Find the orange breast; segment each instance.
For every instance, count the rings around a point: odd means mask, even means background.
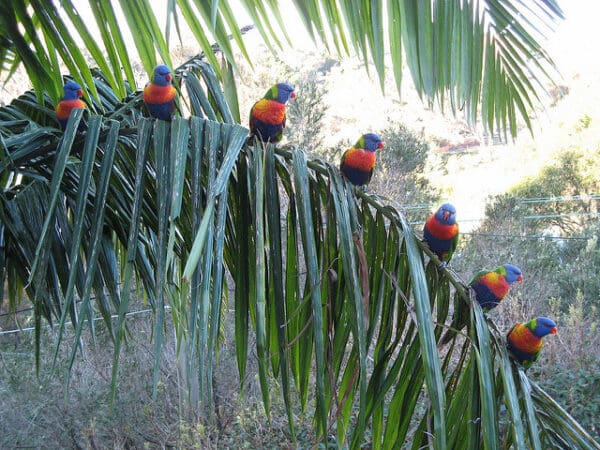
[[[524,324],[518,323],[514,328],[511,333],[511,338],[513,342],[518,348],[518,349],[527,353],[534,354],[538,352],[542,347],[542,340],[534,335],[529,328],[527,328]]]
[[[505,279],[502,275],[495,272],[490,272],[482,277],[485,284],[494,294],[497,298],[502,299],[508,292],[509,286]]]
[[[452,239],[457,235],[458,231],[458,224],[448,225],[442,224],[436,220],[435,216],[430,216],[426,223],[427,228],[436,238],[441,239]]]
[[[257,102],[253,105],[251,114],[254,118],[269,124],[280,124],[285,118],[285,105],[272,100],[262,99]]]
[[[161,86],[151,83],[145,87],[144,92],[144,100],[146,103],[157,104],[161,104],[166,103],[171,101],[175,98],[176,94],[176,90],[172,85],[166,86]]]
[[[376,156],[374,152],[367,151],[362,149],[352,148],[347,150],[344,156],[344,164],[352,168],[367,172],[372,170],[375,165],[376,160]]]
[[[63,100],[58,103],[55,109],[57,118],[64,120],[68,118],[72,110],[76,108],[86,109],[86,104],[82,100],[78,99],[72,100]]]

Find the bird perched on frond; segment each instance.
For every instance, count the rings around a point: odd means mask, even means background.
[[[480,271],[474,276],[469,285],[476,292],[476,299],[484,310],[494,309],[507,294],[511,286],[514,282],[523,280],[522,271],[517,267],[511,264],[504,264],[491,271]]]
[[[423,233],[423,238],[433,253],[437,255],[444,266],[450,261],[457,246],[459,237],[459,229],[456,220],[456,209],[451,203],[443,203],[436,212],[429,217],[425,223]]]
[[[496,307],[505,297],[508,293],[512,284],[523,279],[521,270],[517,267],[511,264],[504,264],[491,271],[484,270],[477,272],[469,283],[468,288],[475,292],[475,298],[482,308],[486,312]],[[440,345],[446,344],[453,338],[457,331],[461,330],[468,322],[469,312],[469,307],[463,299],[456,295],[455,306],[453,318],[449,329],[441,340]]]
[[[525,323],[517,322],[510,330],[507,335],[507,346],[512,355],[527,369],[539,358],[543,343],[543,338],[549,334],[557,334],[557,327],[554,321],[546,317],[537,317]]]
[[[64,96],[55,107],[56,116],[63,130],[65,129],[72,110],[77,108],[84,109],[86,108],[86,104],[80,99],[84,94],[80,85],[72,80],[65,83],[64,88]]]
[[[364,188],[371,180],[376,161],[376,150],[384,148],[384,144],[381,138],[377,135],[373,133],[368,133],[361,136],[353,146],[345,151],[341,159],[340,166],[340,170],[345,177],[353,184]]]
[[[169,122],[172,118],[176,109],[175,100],[177,92],[172,83],[172,73],[168,66],[162,64],[156,66],[153,73],[152,81],[145,86],[143,94],[143,98],[148,110],[152,117]]]
[[[279,83],[272,86],[266,93],[263,98],[257,101],[252,107],[250,111],[249,125],[250,129],[250,137],[256,137],[261,141],[267,143],[277,143],[281,141],[286,123],[286,103],[290,98],[294,99],[296,96],[293,86],[287,83]]]

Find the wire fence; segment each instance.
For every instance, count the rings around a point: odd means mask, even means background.
[[[557,235],[550,234],[548,229],[544,229],[544,222],[549,226],[565,221],[575,219],[579,225],[600,219],[600,194],[581,194],[570,196],[557,196],[513,199],[515,205],[511,215],[509,221],[518,226],[519,232],[507,233],[494,233],[478,231],[460,232],[464,235],[486,238],[502,238],[537,239],[542,238],[552,240],[586,240],[595,237],[591,235],[585,236],[579,235],[575,236],[564,233]],[[427,217],[438,205],[421,203],[419,204],[402,206],[403,211],[412,216]],[[459,224],[482,224],[487,218],[483,215],[475,217],[460,217]],[[421,230],[426,220],[422,219],[409,222],[416,230]],[[535,213],[536,208],[544,204],[544,213]]]

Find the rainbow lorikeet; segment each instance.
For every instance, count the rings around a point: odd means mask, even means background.
[[[557,334],[556,322],[546,317],[537,317],[525,323],[517,322],[510,330],[507,335],[507,347],[514,357],[527,369],[539,358],[543,342],[543,337],[549,334]]]
[[[353,184],[357,186],[364,186],[368,184],[372,176],[376,161],[376,150],[384,148],[384,144],[381,138],[377,135],[373,133],[368,133],[361,136],[353,146],[345,151],[341,159],[340,166],[340,170],[345,177]]]
[[[286,104],[289,99],[296,97],[293,86],[287,83],[278,83],[270,88],[263,97],[253,105],[250,111],[249,125],[251,137],[255,136],[262,142],[276,143],[281,141],[286,123]]]
[[[162,120],[169,121],[171,120],[176,108],[175,104],[176,90],[172,85],[172,76],[171,71],[168,66],[162,64],[155,67],[152,81],[147,84],[144,89],[143,96],[144,101],[152,117]]]
[[[485,311],[495,308],[499,303],[507,294],[511,286],[514,282],[523,280],[522,272],[519,268],[511,264],[505,264],[492,271],[481,271],[475,274],[469,285],[475,292],[477,300]]]
[[[511,264],[504,264],[491,271],[484,270],[477,272],[469,283],[468,287],[475,293],[475,297],[478,302],[484,311],[488,311],[496,307],[507,294],[511,286],[514,282],[523,280],[522,272],[519,268]],[[454,314],[450,328],[440,342],[441,345],[445,344],[451,340],[458,330],[461,330],[468,322],[469,310],[467,305],[461,297],[457,295],[456,297]]]
[[[444,203],[436,212],[429,217],[425,223],[423,233],[423,237],[428,246],[438,257],[444,265],[449,262],[457,246],[459,237],[459,229],[456,220],[456,210],[454,206],[449,203]]]
[[[63,130],[65,129],[72,110],[78,108],[85,109],[86,105],[80,98],[84,95],[81,86],[77,83],[71,80],[64,84],[64,96],[56,106],[55,110],[57,118]]]

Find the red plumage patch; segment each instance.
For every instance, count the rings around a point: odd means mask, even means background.
[[[173,101],[176,95],[176,90],[172,85],[166,86],[161,86],[151,83],[145,87],[143,97],[145,102],[151,104],[163,104],[168,102]]]
[[[285,105],[272,100],[262,99],[256,102],[252,108],[251,113],[252,118],[268,124],[280,124],[285,120],[286,110]]]
[[[518,322],[510,332],[508,337],[515,347],[520,350],[527,353],[534,354],[541,350],[542,346],[542,339],[535,336],[529,328],[523,324]]]
[[[497,298],[501,299],[505,297],[508,292],[510,287],[504,276],[496,272],[489,272],[481,277],[480,282],[486,285],[494,294]]]
[[[376,156],[374,152],[356,148],[350,148],[345,152],[344,156],[344,160],[343,164],[348,167],[360,170],[365,172],[369,172],[374,168],[376,160]]]
[[[452,239],[457,235],[458,231],[458,224],[449,225],[445,225],[441,223],[433,215],[429,217],[426,223],[427,230],[435,237],[439,239],[447,240]]]
[[[86,109],[86,104],[82,100],[78,99],[74,99],[72,100],[61,100],[57,105],[55,109],[56,115],[59,120],[65,120],[69,118],[70,114],[73,109],[77,108]]]

